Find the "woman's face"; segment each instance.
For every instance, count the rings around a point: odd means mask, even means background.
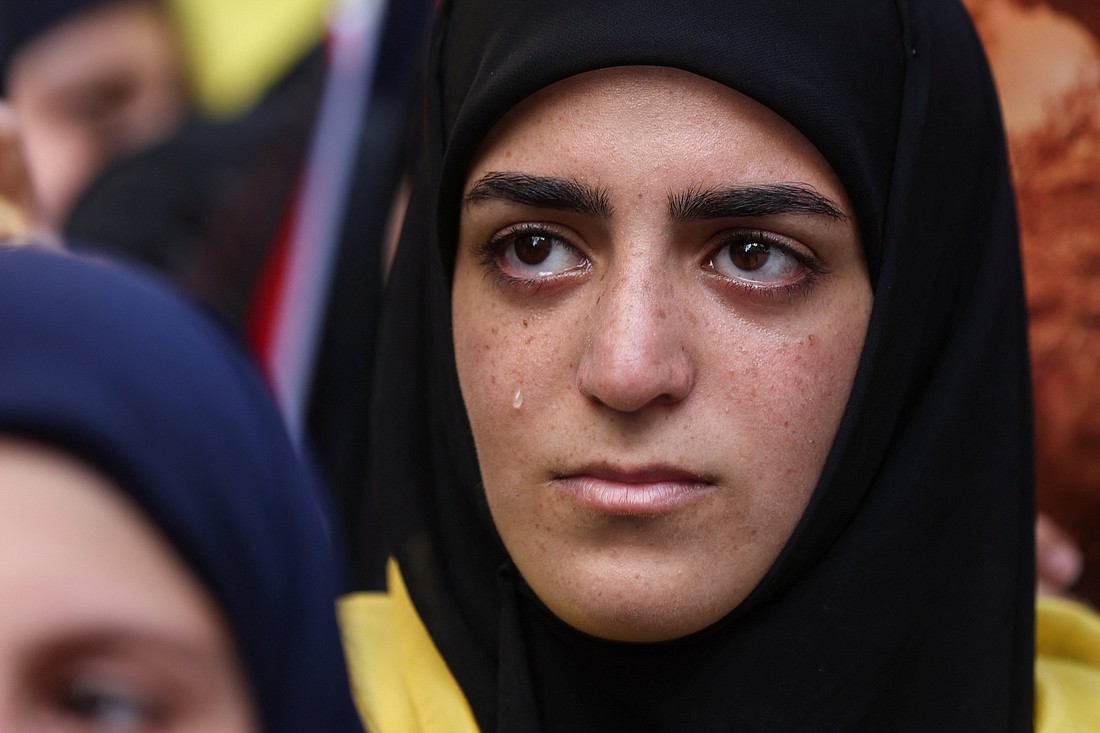
[[[9,82],[10,101],[19,119],[24,148],[40,212],[46,224],[59,230],[80,194],[110,160],[161,140],[182,120],[187,104],[183,58],[167,14],[153,3],[142,0],[113,0],[69,18],[19,50],[13,62]]]
[[[147,521],[109,483],[64,455],[26,443],[0,438],[0,635],[0,729],[6,733],[70,732],[107,733],[250,733],[258,730],[242,671],[222,617],[210,597]]]
[[[588,73],[551,86],[523,102],[495,127],[477,156],[466,181],[453,293],[455,346],[458,370],[491,514],[511,557],[532,589],[557,616],[584,632],[613,640],[654,641],[680,637],[706,627],[731,612],[759,582],[791,534],[817,481],[848,397],[866,331],[872,296],[857,229],[845,191],[825,160],[801,134],[771,111],[725,86],[679,70],[630,66]]]

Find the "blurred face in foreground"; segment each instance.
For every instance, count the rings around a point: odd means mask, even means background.
[[[818,150],[785,120],[734,90],[686,72],[653,67],[628,67],[585,73],[542,90],[513,109],[487,137],[467,176],[453,291],[455,348],[458,370],[489,505],[500,535],[523,577],[553,613],[581,631],[612,640],[653,641],[677,638],[712,625],[736,607],[760,581],[792,533],[817,482],[847,400],[866,332],[872,296],[857,227],[846,192]]]
[[[0,437],[0,622],[0,729],[8,733],[150,733],[155,730],[182,733],[253,733],[257,730],[247,685],[222,617],[213,600],[149,523],[111,484],[66,456],[37,446]]]
[[[18,117],[39,210],[44,223],[58,230],[78,196],[105,164],[117,156],[151,144],[167,135],[180,121],[187,107],[182,55],[167,15],[157,4],[146,0],[113,0],[68,19],[20,49],[13,60],[8,79],[9,100]]]

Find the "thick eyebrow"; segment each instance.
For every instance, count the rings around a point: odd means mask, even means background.
[[[678,221],[686,221],[725,218],[745,218],[793,213],[823,216],[846,222],[848,218],[835,203],[806,185],[794,184],[764,184],[732,187],[727,189],[697,189],[669,195],[669,214]]]
[[[606,218],[611,217],[612,209],[606,191],[582,184],[576,180],[507,172],[490,172],[478,180],[464,198],[465,204],[486,200],[498,199],[529,207],[569,211]]]

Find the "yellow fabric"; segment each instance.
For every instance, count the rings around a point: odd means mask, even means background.
[[[1100,731],[1100,617],[1083,605],[1065,599],[1041,598],[1037,607],[1036,640],[1036,733],[1095,733]]]
[[[322,37],[328,0],[170,0],[170,8],[179,24],[194,88],[200,107],[213,116],[231,116],[247,109]]]
[[[339,609],[356,701],[362,716],[373,733],[477,733],[478,729],[469,705],[415,611],[395,562],[391,562],[388,575],[389,593],[356,593],[341,600]],[[1036,733],[1100,733],[1100,617],[1086,607],[1065,599],[1041,598],[1037,605],[1036,708]]]
[[[361,715],[372,733],[477,733],[479,729],[466,699],[420,619],[410,599],[396,564],[391,561],[388,571],[389,593],[356,593],[341,599],[338,609],[356,702]]]

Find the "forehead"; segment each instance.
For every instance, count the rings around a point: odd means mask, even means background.
[[[36,93],[46,93],[93,81],[104,74],[141,76],[143,65],[159,58],[172,58],[177,54],[168,17],[152,2],[115,0],[86,10],[61,20],[21,48],[10,71],[12,87]]]
[[[212,635],[213,601],[176,552],[137,508],[107,479],[74,458],[50,448],[0,435],[0,596],[21,599],[0,609],[8,627],[19,617],[40,626],[103,619],[182,630],[204,640]]]
[[[803,182],[847,205],[844,189],[823,156],[797,129],[771,110],[731,88],[698,75],[666,67],[631,66],[602,69],[571,77],[545,88],[522,101],[494,126],[479,149],[467,178],[467,188],[487,171],[504,169],[555,175],[568,175],[609,188],[639,184],[668,193],[680,188],[745,182]]]

